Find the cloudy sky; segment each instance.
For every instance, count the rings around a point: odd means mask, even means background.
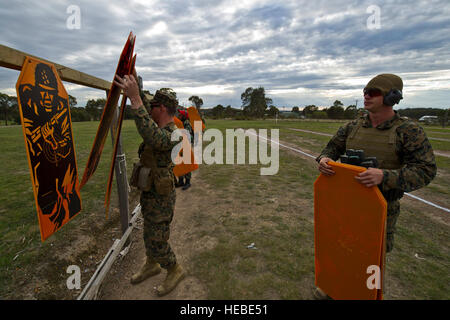
[[[113,77],[119,55],[130,31],[136,34],[137,71],[144,78],[144,88],[152,92],[161,87],[172,87],[177,93],[181,104],[188,104],[187,99],[192,95],[199,95],[204,100],[204,107],[212,107],[218,104],[241,107],[240,95],[248,87],[264,87],[268,95],[278,107],[304,106],[310,104],[329,106],[337,99],[348,105],[356,103],[362,105],[362,88],[375,75],[381,73],[396,73],[404,79],[404,98],[399,107],[450,107],[450,4],[448,0],[408,1],[353,1],[195,0],[158,1],[144,0],[122,1],[12,1],[0,0],[0,43],[110,81]],[[104,97],[104,92],[72,84],[64,83],[68,92],[77,98],[79,106],[84,106],[88,99]],[[0,92],[15,95],[15,84],[19,75],[18,71],[0,68]],[[71,5],[79,7],[80,16],[74,16]]]

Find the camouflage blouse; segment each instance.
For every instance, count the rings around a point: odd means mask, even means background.
[[[396,153],[404,167],[398,170],[391,170],[383,169],[384,178],[380,187],[384,195],[386,192],[396,190],[400,197],[405,192],[416,190],[428,184],[435,177],[437,170],[434,154],[430,143],[422,127],[410,120],[406,120],[396,128]],[[372,128],[368,113],[358,119],[352,121],[340,128],[317,158],[316,161],[320,161],[321,158],[326,157],[336,160],[346,151],[346,145],[347,137],[357,125],[359,121],[363,121],[362,126]],[[390,128],[401,118],[395,110],[395,115],[390,119],[375,127],[380,130],[385,130]]]

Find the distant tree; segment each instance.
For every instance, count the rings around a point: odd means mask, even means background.
[[[203,104],[203,100],[200,97],[196,96],[191,96],[188,100],[192,102],[199,111],[202,106]]]
[[[97,121],[100,120],[101,114],[106,102],[106,99],[101,98],[99,99],[92,99],[88,100],[86,106],[86,110],[90,116],[91,120]]]
[[[344,110],[342,102],[341,102],[338,100],[336,100],[333,104],[333,106],[329,107],[326,111],[328,118],[333,119],[343,119],[344,117]]]
[[[256,89],[249,87],[241,95],[242,106],[245,114],[249,116],[254,117],[262,118],[264,115],[268,105],[272,104],[272,99],[265,96],[265,90],[262,86]]]
[[[268,114],[271,117],[276,117],[274,116],[279,115],[279,109],[272,105],[269,107]]]
[[[6,94],[0,93],[0,111],[3,116],[4,114],[5,125],[8,125],[8,111],[9,105],[8,105],[10,97]]]
[[[341,101],[337,100],[335,100],[333,104],[334,107],[342,107],[343,109],[343,103]]]
[[[315,112],[311,114],[311,118],[316,119],[327,119],[328,117],[326,110],[321,110],[323,111],[315,111]]]
[[[234,111],[230,105],[229,105],[225,108],[224,113],[224,117],[226,118],[230,118],[234,116]]]
[[[311,116],[314,112],[318,110],[318,107],[314,105],[307,105],[307,107],[306,105],[302,111],[303,114],[306,118],[311,117]]]
[[[213,108],[212,109],[212,114],[213,118],[218,119],[225,117],[224,116],[224,114],[225,108],[220,104]]]
[[[10,96],[6,94],[0,93],[0,112],[1,116],[5,121],[5,125],[8,125],[8,120],[20,124],[21,122],[18,106],[18,104],[17,97],[13,96]]]
[[[70,110],[71,114],[71,118],[72,122],[79,122],[86,121],[90,121],[90,116],[88,112],[87,113],[86,108],[80,107],[71,107]]]
[[[71,108],[76,106],[77,105],[77,101],[76,97],[74,97],[69,94],[69,105]]]
[[[357,114],[357,110],[356,105],[351,105],[347,107],[344,112],[344,118],[347,119],[355,119],[355,118]]]
[[[442,126],[444,129],[448,123],[449,117],[449,112],[450,108],[443,110],[443,112],[438,117],[439,122]]]
[[[294,106],[292,109],[292,112],[297,113],[301,112],[300,111],[298,106]]]

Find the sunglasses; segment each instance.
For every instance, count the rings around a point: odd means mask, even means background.
[[[369,97],[376,97],[384,95],[380,89],[373,88],[363,89],[364,96],[367,95],[369,95]]]
[[[151,110],[152,109],[159,107],[160,107],[161,104],[159,103],[151,103],[150,106]]]

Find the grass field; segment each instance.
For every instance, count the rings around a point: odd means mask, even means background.
[[[258,167],[242,166],[203,166],[198,176],[215,191],[207,197],[217,199],[215,214],[201,214],[202,224],[216,226],[213,233],[202,229],[203,233],[213,235],[219,239],[217,248],[197,256],[198,277],[206,278],[212,299],[256,299],[260,298],[277,299],[310,299],[314,281],[313,200],[313,183],[317,177],[316,163],[302,158],[292,152],[280,149],[280,169],[277,175],[263,177],[259,175]],[[449,277],[449,252],[448,213],[436,211],[405,199],[402,203],[402,213],[399,219],[394,252],[389,255],[387,264],[386,299],[448,299],[450,295],[448,282],[442,280]],[[328,141],[329,137],[293,131],[287,128],[297,128],[333,134],[343,123],[329,122],[285,121],[274,122],[264,121],[210,121],[207,128],[280,128],[280,142],[317,155]],[[450,204],[448,200],[449,184],[449,167],[440,169],[440,175],[428,186],[421,190],[420,194],[448,208]],[[259,250],[248,250],[244,246],[253,242]],[[430,212],[445,219],[446,224],[434,218]],[[422,261],[415,257],[416,252],[420,258],[427,257]]]
[[[191,252],[192,273],[206,285],[209,299],[310,299],[314,280],[313,183],[318,175],[315,162],[281,147],[279,173],[273,176],[263,176],[259,174],[260,165],[201,165],[193,182],[201,187],[202,192],[193,195],[197,209],[190,219],[193,239],[215,238],[214,248]],[[75,296],[65,288],[67,266],[82,261],[87,280],[112,243],[113,239],[121,236],[117,210],[113,210],[109,221],[104,218],[103,202],[112,143],[108,137],[100,164],[94,176],[82,190],[83,211],[69,223],[45,242],[41,243],[22,131],[20,126],[0,128],[1,149],[0,188],[0,297],[8,299],[71,299]],[[449,234],[449,214],[409,199],[402,199],[402,211],[398,223],[394,251],[387,256],[386,299],[450,299],[450,290],[448,280],[450,267]],[[317,121],[241,121],[207,120],[207,127],[222,130],[236,128],[280,128],[280,142],[313,154],[318,154],[328,141],[330,137],[290,130],[295,128],[333,134],[344,123]],[[414,193],[449,209],[450,160],[446,157],[436,156],[439,172],[435,180],[428,186]],[[73,123],[79,174],[81,178],[99,122]],[[137,150],[140,140],[132,121],[124,121],[122,140],[127,159],[128,175],[137,156]],[[426,127],[427,136],[447,139],[448,128]],[[450,152],[450,142],[430,140],[436,150]],[[113,188],[112,207],[117,206],[117,195]],[[246,249],[250,243],[255,243],[256,249]]]
[[[1,166],[0,171],[0,287],[0,297],[25,298],[35,297],[40,298],[70,298],[65,287],[66,268],[75,261],[91,256],[93,268],[95,267],[94,257],[101,260],[111,244],[113,237],[120,237],[119,215],[117,210],[112,210],[110,219],[106,221],[103,206],[112,147],[111,138],[106,141],[101,160],[95,174],[81,191],[83,210],[75,218],[43,243],[41,243],[39,229],[23,135],[21,126],[0,128],[0,139],[2,143],[0,155]],[[81,179],[99,122],[74,123],[73,129],[78,168],[78,174]],[[140,142],[133,121],[126,121],[122,129],[123,148],[129,162],[127,169],[131,170],[133,158],[137,158],[137,149]],[[111,198],[112,208],[117,207],[117,191],[114,183]]]

